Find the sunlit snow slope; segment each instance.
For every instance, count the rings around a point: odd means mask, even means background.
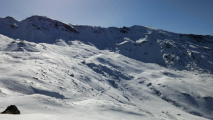
[[[0,110],[3,111],[8,105],[15,104],[21,111],[21,116],[0,115],[0,117],[6,120],[14,119],[57,120],[63,118],[79,120],[127,120],[131,119],[136,120],[198,120],[213,119],[213,91],[212,87],[213,83],[212,79],[213,61],[212,55],[213,37],[211,36],[185,35],[172,33],[157,29],[138,26],[118,28],[105,28],[88,26],[70,25],[49,18],[38,16],[33,16],[22,21],[18,21],[10,17],[0,18],[0,98]]]

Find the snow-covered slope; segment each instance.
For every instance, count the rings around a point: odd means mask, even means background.
[[[34,16],[20,22],[10,17],[0,19],[0,38],[0,98],[0,110],[2,111],[9,105],[13,104],[17,105],[23,115],[17,116],[0,115],[4,119],[40,119],[51,120],[64,118],[92,120],[98,119],[105,120],[126,120],[130,119],[137,120],[145,119],[150,120],[176,120],[189,119],[198,120],[213,119],[213,91],[212,87],[213,83],[212,66],[212,36],[181,35],[157,29],[135,26],[128,28],[104,28],[88,26],[69,25],[49,18],[37,16]]]
[[[66,42],[76,40],[82,41],[86,43],[90,43],[102,50],[107,49],[119,53],[123,55],[143,62],[150,63],[155,63],[168,68],[179,70],[186,70],[195,71],[212,73],[213,69],[213,37],[211,36],[191,35],[179,34],[168,32],[163,30],[145,27],[141,26],[137,26],[118,28],[112,27],[108,28],[104,28],[92,26],[73,25],[62,23],[62,22],[45,17],[39,16],[33,16],[21,21],[18,21],[11,17],[0,18],[0,34],[8,36],[14,39],[18,39],[25,40],[38,43],[54,43],[58,41],[62,41]]]

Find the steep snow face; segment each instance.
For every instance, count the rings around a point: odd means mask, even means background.
[[[78,40],[66,42],[61,39],[56,40],[55,44],[38,43],[30,42],[23,40],[15,40],[0,34],[0,97],[0,108],[2,112],[8,105],[16,104],[20,110],[22,115],[16,116],[1,115],[0,117],[6,120],[16,119],[20,120],[28,118],[39,120],[58,120],[62,118],[72,118],[78,120],[92,120],[96,119],[103,120],[115,120],[119,119],[128,120],[130,119],[139,120],[143,119],[148,120],[177,120],[182,119],[205,120],[213,118],[213,111],[212,74],[196,74],[195,72],[183,71],[176,71],[162,67],[156,64],[141,62],[111,51],[112,50],[100,50],[91,44],[86,44]],[[146,39],[141,39],[137,42],[143,43]]]
[[[148,63],[155,63],[168,68],[178,70],[185,70],[196,71],[202,73],[211,73],[213,70],[213,37],[209,36],[191,35],[177,34],[157,29],[140,26],[136,26],[119,28],[113,27],[105,28],[90,26],[72,25],[63,23],[59,21],[50,18],[39,16],[32,16],[22,21],[18,21],[10,17],[0,18],[0,34],[8,36],[12,38],[17,39],[25,40],[37,43],[59,43],[61,40],[60,44],[67,43],[70,41],[78,40],[95,46],[99,49],[103,50],[107,49],[137,60]]]

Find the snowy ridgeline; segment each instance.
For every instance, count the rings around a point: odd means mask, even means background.
[[[34,16],[20,22],[10,17],[0,18],[0,51],[0,110],[2,111],[8,106],[14,104],[18,107],[21,112],[21,116],[0,115],[1,118],[5,120],[15,119],[56,120],[63,118],[71,118],[77,120],[116,120],[120,119],[127,120],[147,120],[198,120],[213,119],[213,92],[212,94],[213,77],[212,73],[213,67],[212,49],[213,43],[212,36],[182,35],[168,32],[161,30],[139,26],[135,26],[128,28],[106,28],[87,26],[70,25],[44,17]]]
[[[0,18],[0,33],[11,38],[15,39],[26,40],[31,42],[40,43],[50,43],[52,44],[57,42],[59,44],[69,43],[69,41],[77,40],[85,43],[89,43],[97,47],[98,49],[103,50],[108,49],[133,59],[144,62],[149,63],[155,63],[165,67],[177,70],[182,70],[197,71],[200,73],[212,73],[213,69],[213,36],[191,35],[179,34],[168,32],[163,30],[140,26],[136,26],[119,28],[114,27],[104,28],[92,26],[86,26],[66,24],[56,20],[51,19],[46,17],[38,16],[33,16],[21,21],[18,21],[11,17]]]

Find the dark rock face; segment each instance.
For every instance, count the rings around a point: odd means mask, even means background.
[[[6,110],[1,113],[3,114],[20,114],[20,112],[16,106],[15,105],[11,105],[9,106],[8,106]]]

